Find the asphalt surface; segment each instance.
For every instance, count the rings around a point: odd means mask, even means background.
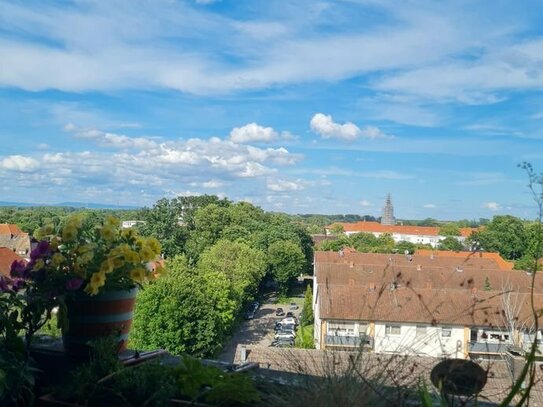
[[[269,346],[274,339],[275,332],[274,331],[275,323],[284,318],[284,316],[278,317],[275,314],[277,308],[282,307],[285,313],[290,311],[290,304],[274,304],[276,294],[272,293],[265,296],[260,302],[264,302],[255,313],[255,317],[251,320],[244,320],[238,327],[235,333],[226,344],[218,358],[222,362],[233,363],[237,346],[243,344],[254,346]],[[296,298],[296,302],[299,306],[298,310],[291,311],[299,321],[303,299]]]

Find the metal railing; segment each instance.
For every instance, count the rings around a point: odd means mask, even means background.
[[[329,335],[325,335],[325,344],[331,346],[338,346],[353,347],[368,346],[373,348],[373,337],[365,335],[357,336],[349,336]]]

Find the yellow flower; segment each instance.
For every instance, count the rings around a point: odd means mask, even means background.
[[[146,276],[146,271],[143,267],[139,267],[130,271],[130,276],[132,280],[142,283],[145,280]]]
[[[118,228],[120,224],[120,220],[114,216],[108,215],[105,217],[105,221],[104,224],[110,226],[114,228]]]
[[[121,234],[123,238],[130,239],[134,237],[135,233],[131,228],[126,229],[122,230]]]
[[[83,254],[82,254],[79,258],[82,264],[88,264],[93,259],[94,255],[92,252],[87,252]]]
[[[51,263],[54,267],[57,267],[61,265],[65,260],[64,255],[63,257],[60,253],[56,253],[52,256]]]
[[[121,268],[125,263],[123,259],[119,257],[117,257],[110,260],[114,263],[113,264],[114,268],[117,269]]]
[[[83,254],[91,252],[95,249],[95,245],[91,243],[87,243],[78,247],[77,251],[81,254]]]
[[[58,238],[56,237],[54,237],[51,239],[50,246],[53,251],[58,249],[60,243]]]
[[[140,256],[142,261],[149,261],[155,258],[157,256],[156,255],[153,251],[149,245],[144,245],[141,250],[140,252]]]
[[[127,262],[135,264],[141,262],[140,255],[134,251],[131,251],[131,250],[124,254],[124,257]]]
[[[101,287],[105,285],[105,283],[106,277],[104,273],[100,272],[97,272],[92,275],[90,280],[89,283],[85,289],[85,293],[86,292],[91,295],[96,295]]]
[[[160,243],[156,238],[152,237],[150,238],[148,238],[146,242],[147,244],[156,256],[160,255],[161,251],[161,247]]]
[[[63,241],[69,242],[75,239],[77,235],[77,229],[75,226],[68,224],[69,225],[65,226],[62,232],[62,237]]]
[[[107,241],[111,241],[115,239],[116,233],[117,232],[115,228],[111,226],[107,225],[106,225],[102,227],[100,231],[102,237]]]
[[[111,259],[107,259],[103,261],[100,268],[100,273],[103,273],[104,275],[113,272],[114,268],[114,263]]]
[[[37,261],[36,259],[33,269],[33,271],[37,271],[41,269],[45,266],[43,259],[38,259]]]
[[[79,214],[77,214],[69,217],[66,224],[77,229],[81,227],[82,225],[83,219],[83,215]]]

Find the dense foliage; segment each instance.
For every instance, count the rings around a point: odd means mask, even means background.
[[[172,200],[162,199],[152,208],[143,210],[141,214],[146,223],[138,227],[141,233],[157,236],[165,248],[166,266],[169,276],[162,281],[158,281],[139,294],[132,337],[132,346],[146,349],[163,348],[177,354],[184,352],[201,356],[214,354],[219,350],[223,341],[231,332],[245,305],[257,297],[259,284],[266,278],[276,281],[281,291],[286,292],[291,281],[303,272],[310,272],[313,254],[311,238],[302,227],[292,222],[288,216],[274,213],[268,213],[246,202],[235,203],[208,196],[176,198]]]

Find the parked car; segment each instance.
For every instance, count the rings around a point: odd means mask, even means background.
[[[286,317],[290,317],[294,318],[294,314],[291,312],[287,312],[286,315]]]
[[[295,336],[295,335],[293,332],[289,331],[283,332],[285,331],[280,331],[276,333],[274,338],[277,340],[280,339],[289,339],[294,340]]]
[[[280,308],[280,307],[276,309],[276,316],[284,316],[285,314],[284,310],[282,309],[284,308]]]
[[[283,325],[286,324],[292,324],[297,325],[297,320],[295,318],[291,317],[288,317],[283,319],[279,322]]]
[[[254,318],[255,314],[255,311],[253,310],[249,310],[244,313],[244,317],[246,320],[250,320]]]
[[[298,310],[299,308],[299,306],[295,303],[291,303],[289,309],[292,310]]]

